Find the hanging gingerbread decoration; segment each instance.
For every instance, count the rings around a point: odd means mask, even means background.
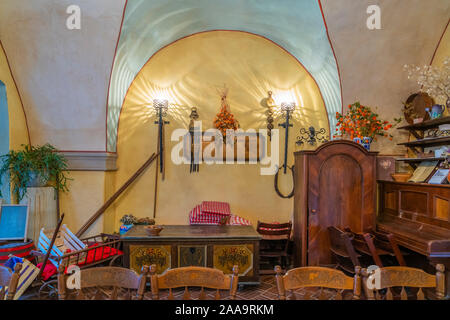
[[[227,100],[228,89],[224,89],[221,93],[221,105],[220,112],[216,116],[214,123],[216,129],[220,130],[224,138],[226,137],[226,130],[229,129],[237,130],[239,127],[239,123],[237,119],[235,119],[233,114],[231,113],[229,104]]]

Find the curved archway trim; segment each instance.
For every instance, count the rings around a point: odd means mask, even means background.
[[[258,37],[268,41],[278,47],[283,51],[293,58],[300,66],[313,80],[318,89],[319,89],[320,97],[325,106],[326,106],[325,101],[321,90],[316,80],[305,66],[296,57],[283,47],[272,40],[265,37],[261,35],[245,31],[239,30],[210,30],[206,31],[203,31],[188,35],[176,40],[169,44],[168,44],[161,48],[152,55],[143,66],[139,72],[137,72],[133,80],[128,88],[121,105],[119,116],[117,124],[116,135],[116,144],[119,139],[119,134],[120,118],[122,114],[123,110],[123,105],[127,98],[130,89],[133,85],[140,73],[150,62],[157,54],[161,52],[165,49],[178,42],[194,36],[206,33],[225,31],[228,32],[236,32],[243,33]],[[330,123],[329,118],[327,118],[328,128],[331,136],[331,127]],[[326,107],[325,108],[325,112],[327,113]]]
[[[237,0],[231,0],[226,3],[219,0],[186,0],[182,6],[174,2],[163,0],[157,0],[150,2],[143,2],[135,0],[127,0],[125,7],[123,26],[120,33],[110,81],[107,108],[107,151],[112,152],[116,151],[118,121],[124,97],[131,83],[142,67],[157,50],[185,36],[203,31],[224,30],[245,31],[262,36],[278,44],[300,60],[316,81],[324,98],[331,130],[335,127],[335,112],[342,110],[342,95],[337,64],[326,28],[319,1],[307,1],[285,0],[272,4],[255,2],[243,3]]]

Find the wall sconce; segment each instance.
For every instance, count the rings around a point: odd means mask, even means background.
[[[292,127],[292,124],[290,124],[290,117],[291,113],[295,110],[295,103],[293,102],[283,102],[281,105],[281,111],[285,113],[284,114],[285,122],[278,125],[280,126],[284,128],[285,128],[285,143],[284,162],[283,166],[284,172],[285,175],[287,171],[287,161],[288,147],[289,127]]]
[[[323,136],[326,134],[326,130],[322,127],[318,132],[312,125],[307,131],[304,127],[300,129],[300,136],[297,136],[297,139],[296,144],[300,146],[301,145],[302,145],[306,142],[312,146],[313,145],[317,143],[315,142],[323,143],[328,142],[329,137],[327,136]]]
[[[164,99],[154,99],[153,102],[153,106],[158,116],[158,120],[154,122],[159,125],[158,134],[158,151],[160,154],[160,172],[163,173],[164,165],[164,155],[163,157],[164,150],[163,127],[165,124],[169,124],[171,122],[163,120],[163,117],[167,116],[168,107],[169,105],[168,100]]]
[[[269,139],[271,140],[271,132],[274,127],[273,123],[274,121],[273,115],[274,113],[273,109],[276,105],[276,104],[272,96],[272,91],[268,91],[268,97],[262,100],[266,102],[265,103],[264,105],[267,109],[267,113],[266,111],[267,117],[267,126]]]
[[[201,158],[200,151],[200,145],[202,140],[200,137],[200,141],[196,141],[196,134],[194,133],[198,132],[199,128],[195,126],[195,122],[199,117],[199,115],[196,107],[192,107],[191,110],[190,118],[189,131],[191,139],[191,150],[190,157],[191,155],[190,164],[190,173],[200,172],[199,171],[199,164],[196,160]]]

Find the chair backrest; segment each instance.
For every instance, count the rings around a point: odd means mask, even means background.
[[[313,266],[309,267],[301,267],[289,270],[285,275],[282,275],[282,270],[280,266],[275,266],[276,280],[278,292],[278,296],[280,300],[286,300],[287,296],[286,291],[290,291],[290,300],[296,300],[295,290],[301,288],[316,287],[321,289],[318,299],[323,300],[327,299],[322,289],[324,288],[337,290],[335,298],[337,300],[342,300],[342,292],[345,290],[353,290],[353,299],[360,299],[361,287],[360,267],[355,267],[355,275],[353,278],[345,275],[342,271],[330,268]],[[310,296],[306,295],[306,299],[311,298]]]
[[[51,249],[50,251],[50,256],[57,257],[62,257],[64,254],[55,244],[50,248],[51,241],[47,236],[44,231],[43,227],[40,232],[40,234],[37,246],[38,250],[45,254]],[[56,267],[58,267],[60,262],[59,259],[49,257],[49,261],[53,263]]]
[[[352,243],[356,251],[362,252],[370,256],[373,260],[375,264],[380,267],[383,267],[383,264],[377,249],[374,242],[375,236],[369,233],[359,233],[353,232],[349,227],[345,228],[344,227],[344,231],[352,235]]]
[[[361,266],[359,259],[352,242],[353,238],[353,235],[338,228],[331,225],[328,229],[330,240],[330,249],[333,253],[339,257],[349,259],[353,265],[353,270],[357,266]]]
[[[168,300],[174,300],[174,297],[172,289],[181,288],[185,288],[182,298],[184,300],[191,300],[191,294],[189,291],[189,287],[194,287],[201,288],[201,289],[198,299],[202,300],[208,299],[204,289],[216,289],[215,298],[217,300],[221,299],[220,290],[229,290],[230,297],[233,301],[236,296],[238,281],[238,266],[233,266],[233,274],[230,276],[225,274],[220,270],[212,268],[200,267],[183,267],[168,270],[161,275],[156,275],[156,265],[150,266],[151,283],[152,297],[155,301],[159,299],[159,290],[168,289],[169,291]]]
[[[14,273],[7,267],[0,266],[0,300],[5,300],[5,294],[6,296],[6,300],[13,300],[16,292],[19,279],[20,275],[20,271],[22,267],[22,263],[17,263],[14,268]]]
[[[287,252],[292,230],[292,222],[290,221],[287,223],[266,223],[258,221],[256,231],[263,236],[263,240],[285,240],[284,246],[283,250]]]
[[[257,232],[265,236],[280,236],[280,239],[289,239],[291,233],[292,227],[292,222],[290,221],[287,223],[266,223],[258,221],[257,226]]]
[[[87,248],[87,245],[80,240],[76,235],[72,233],[68,227],[64,224],[61,228],[61,238],[62,236],[64,242],[64,246],[72,251],[78,251]]]
[[[366,269],[362,269],[362,275],[363,287],[367,297],[370,300],[393,300],[398,293],[393,287],[401,287],[400,300],[408,300],[408,296],[406,288],[419,288],[415,294],[418,300],[425,300],[423,288],[436,288],[436,299],[443,299],[445,294],[445,277],[444,273],[445,269],[443,264],[437,264],[436,269],[436,275],[429,274],[420,269],[400,266],[387,267],[375,269],[370,271]]]
[[[65,300],[71,298],[68,289],[75,288],[75,299],[80,300],[84,300],[89,298],[83,290],[87,289],[90,291],[96,290],[93,298],[95,300],[117,300],[122,297],[125,300],[131,300],[133,296],[132,291],[136,290],[135,299],[142,300],[144,294],[148,275],[149,267],[143,267],[141,275],[130,269],[118,267],[100,267],[84,269],[79,271],[79,278],[76,274],[68,275],[65,274],[66,268],[61,264],[58,271],[58,295],[60,300]],[[105,287],[112,288],[110,295],[105,289]],[[71,288],[67,288],[67,281],[69,280]],[[121,291],[125,291],[124,295]]]
[[[389,252],[395,256],[397,261],[400,266],[406,266],[406,263],[402,253],[398,245],[395,235],[391,233],[383,233],[370,229],[368,232],[374,236],[374,245],[377,247]]]

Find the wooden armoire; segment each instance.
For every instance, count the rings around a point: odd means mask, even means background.
[[[301,151],[295,153],[295,177],[294,218],[295,266],[320,265],[327,265],[333,263],[330,251],[330,242],[327,230],[327,226],[349,227],[356,232],[362,231],[375,226],[376,210],[376,158],[377,152],[369,152],[360,145],[348,140],[338,140],[323,144],[314,151]]]

